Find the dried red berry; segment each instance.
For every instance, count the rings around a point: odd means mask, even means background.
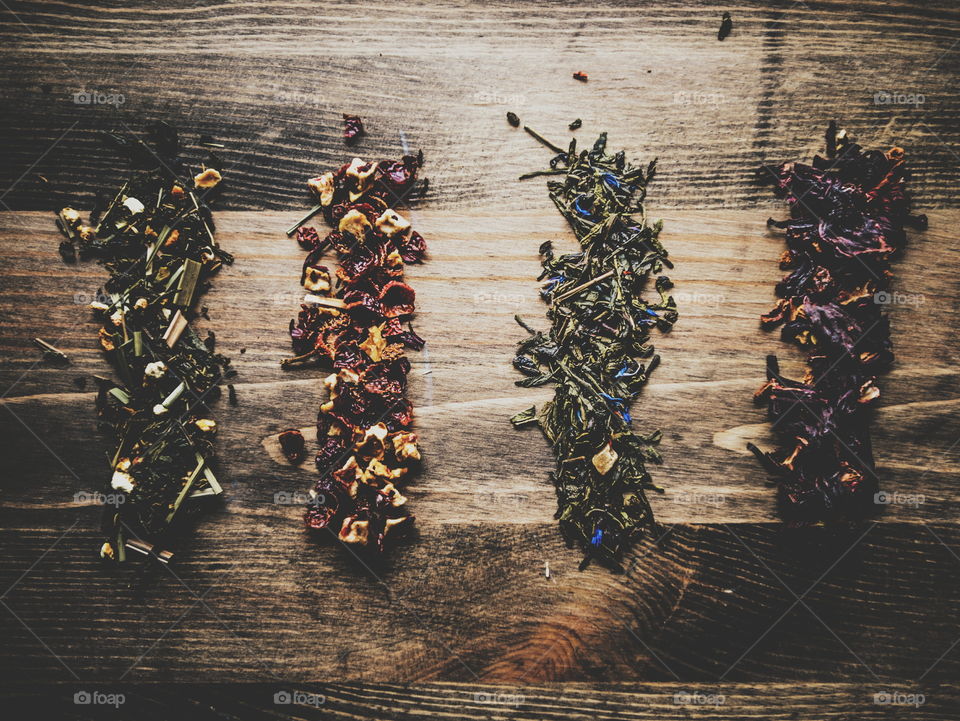
[[[365,130],[360,117],[355,115],[343,114],[343,119],[345,124],[345,128],[343,134],[345,141],[348,145],[354,143],[357,138],[365,134]]]
[[[296,235],[296,239],[299,245],[305,250],[313,250],[320,245],[321,240],[315,228],[306,226],[300,226],[297,230]]]
[[[288,461],[292,464],[296,464],[303,460],[305,453],[305,441],[301,432],[296,429],[287,429],[279,434],[279,443]]]

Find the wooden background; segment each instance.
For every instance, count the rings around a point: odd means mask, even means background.
[[[205,692],[226,717],[287,712],[271,700],[278,685],[326,694],[321,708],[293,707],[304,718],[891,718],[960,718],[955,680],[960,670],[960,530],[954,485],[958,470],[957,202],[960,10],[951,2],[609,3],[316,3],[310,2],[173,3],[2,3],[0,110],[0,389],[1,670],[13,700],[60,704],[75,716],[95,711],[69,702],[80,688],[125,689],[138,719],[204,712],[184,688],[142,684],[268,682],[269,686],[227,686]],[[99,509],[76,501],[74,494],[102,487],[107,446],[94,428],[93,394],[73,379],[108,372],[85,304],[106,276],[97,264],[62,265],[51,211],[68,203],[86,209],[94,188],[115,186],[124,167],[94,136],[98,128],[138,134],[156,118],[224,142],[229,189],[217,218],[221,244],[238,257],[205,298],[221,350],[235,358],[239,407],[218,409],[225,503],[200,519],[171,568],[104,571],[96,559]],[[612,146],[643,162],[659,155],[661,174],[650,190],[650,212],[663,218],[681,316],[674,331],[656,342],[664,361],[634,412],[639,429],[663,427],[665,463],[653,472],[667,493],[653,501],[664,534],[634,549],[620,577],[596,567],[577,573],[578,556],[557,538],[547,445],[536,430],[513,431],[506,418],[550,393],[516,388],[509,360],[522,331],[511,317],[541,323],[536,249],[543,240],[572,241],[539,180],[516,182],[519,173],[543,167],[550,154],[504,120],[507,109],[562,145],[576,116],[583,144],[607,129]],[[812,156],[831,117],[869,146],[901,145],[909,151],[918,206],[930,215],[930,231],[914,234],[895,271],[904,302],[889,308],[898,364],[884,379],[873,439],[885,488],[902,494],[874,523],[851,528],[785,529],[778,521],[764,475],[744,449],[747,439],[771,447],[764,411],[750,402],[768,352],[780,353],[787,373],[799,374],[801,357],[759,328],[757,316],[771,305],[782,238],[765,230],[766,217],[785,213],[756,175],[758,165]],[[274,434],[290,425],[309,429],[322,396],[319,370],[280,371],[303,253],[282,232],[308,205],[303,178],[353,157],[340,138],[342,111],[363,115],[369,132],[355,152],[369,159],[423,148],[432,190],[410,213],[431,247],[429,261],[407,272],[418,294],[417,328],[429,346],[412,357],[411,391],[426,457],[425,471],[409,489],[419,533],[372,569],[303,533],[299,507],[275,504],[273,494],[308,488],[313,468],[291,468],[277,456]],[[35,335],[54,343],[73,359],[65,370],[38,363]],[[923,693],[920,708],[873,703],[882,692]],[[119,105],[76,104],[82,91],[123,95]],[[682,692],[725,696],[719,706],[676,703]],[[715,39],[723,9],[733,15],[734,31],[722,44]]]

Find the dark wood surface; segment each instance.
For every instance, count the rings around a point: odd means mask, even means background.
[[[31,683],[61,683],[49,701],[95,683],[268,682],[322,690],[326,705],[295,710],[305,718],[561,718],[956,718],[960,545],[955,488],[958,469],[957,204],[957,68],[960,10],[953,3],[762,3],[730,7],[694,2],[580,7],[553,3],[322,5],[294,2],[122,6],[16,2],[0,12],[3,68],[0,102],[0,402],[1,669],[21,700],[38,696]],[[205,297],[220,349],[235,359],[239,407],[219,407],[224,505],[198,518],[173,567],[105,572],[94,557],[99,510],[74,495],[101,487],[107,445],[94,428],[92,392],[79,390],[73,379],[107,371],[85,303],[105,277],[97,264],[62,265],[51,211],[66,203],[88,206],[93,188],[118,181],[121,165],[94,137],[98,128],[137,133],[158,118],[226,143],[228,193],[217,217],[221,244],[238,256]],[[650,192],[650,213],[663,218],[681,315],[674,332],[656,340],[664,361],[634,413],[642,427],[664,427],[664,464],[653,471],[666,493],[653,501],[664,533],[633,550],[623,576],[592,568],[582,573],[555,531],[548,448],[537,431],[514,432],[506,418],[549,394],[518,389],[508,359],[521,331],[511,316],[541,323],[536,248],[546,238],[571,242],[539,179],[519,184],[517,174],[543,166],[550,155],[502,119],[507,109],[560,143],[570,119],[583,117],[583,143],[609,129],[611,144],[642,160],[658,154],[662,173]],[[913,300],[890,308],[898,364],[884,379],[873,439],[884,486],[920,504],[891,503],[874,523],[851,528],[785,529],[777,521],[771,490],[743,445],[772,443],[762,410],[749,400],[771,350],[796,374],[802,360],[755,320],[770,305],[783,238],[765,229],[767,215],[784,215],[754,174],[759,164],[811,156],[832,116],[868,145],[904,145],[911,159],[917,203],[930,214],[930,231],[915,234],[895,269],[897,289]],[[369,133],[355,153],[374,158],[423,147],[432,191],[411,213],[431,247],[429,261],[407,271],[420,305],[415,325],[429,345],[412,359],[411,389],[427,463],[409,493],[419,532],[374,568],[305,535],[297,507],[275,504],[275,494],[307,488],[315,471],[290,467],[278,456],[274,434],[290,425],[309,429],[321,396],[319,370],[280,371],[302,253],[282,232],[307,204],[302,178],[352,157],[339,138],[341,111],[363,114]],[[134,686],[127,712],[149,718],[203,710],[177,688]],[[207,690],[226,717],[283,714],[266,686]],[[38,363],[35,335],[62,347],[73,360],[65,370]],[[920,708],[874,704],[874,693],[925,693]],[[74,92],[123,93],[121,106],[75,105]],[[676,704],[675,693],[724,694],[720,706]],[[735,31],[724,43],[714,39],[721,12],[730,9]],[[883,92],[924,97],[918,105],[876,103]],[[580,68],[591,75],[586,85],[569,78]]]

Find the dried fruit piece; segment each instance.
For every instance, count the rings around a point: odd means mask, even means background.
[[[305,455],[305,441],[301,432],[297,429],[287,429],[279,434],[278,438],[280,446],[290,464],[297,464],[302,461]]]
[[[347,144],[353,144],[357,138],[365,134],[365,130],[361,118],[355,115],[343,114],[343,118],[345,126],[343,134],[344,139]]]
[[[296,357],[283,362],[285,366],[311,361],[327,364],[336,370],[324,380],[329,399],[321,405],[317,423],[319,449],[316,460],[320,476],[313,489],[304,518],[308,527],[315,530],[334,529],[342,542],[381,552],[388,531],[407,527],[413,518],[406,510],[406,500],[399,487],[421,460],[416,434],[411,431],[412,409],[405,395],[410,362],[403,356],[403,347],[421,349],[424,341],[401,324],[414,314],[415,291],[402,280],[404,263],[421,261],[426,248],[422,237],[411,229],[410,222],[392,207],[410,191],[423,158],[409,154],[398,161],[366,162],[357,157],[339,169],[308,181],[308,186],[319,195],[324,217],[336,230],[318,242],[307,230],[297,230],[297,241],[311,251],[304,264],[302,285],[315,293],[302,307],[290,330]],[[339,257],[335,294],[328,270],[318,263],[328,245]]]
[[[791,522],[811,522],[844,517],[861,517],[875,509],[874,499],[879,487],[870,444],[867,406],[879,396],[875,375],[887,369],[893,359],[888,322],[883,312],[891,276],[890,261],[906,243],[905,225],[926,228],[926,217],[911,216],[903,149],[865,151],[831,122],[826,134],[827,157],[816,156],[810,165],[789,162],[768,171],[776,179],[775,194],[789,203],[792,217],[782,222],[768,220],[770,226],[785,230],[788,249],[781,261],[781,268],[792,271],[775,286],[780,300],[761,320],[764,327],[782,326],[781,337],[808,349],[809,370],[802,382],[783,378],[774,355],[767,358],[767,381],[755,394],[756,401],[765,403],[782,447],[765,453],[752,444],[747,445],[779,485],[778,499],[782,515]]]

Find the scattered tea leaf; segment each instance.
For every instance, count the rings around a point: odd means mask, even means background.
[[[557,255],[550,240],[540,247],[543,268],[541,297],[548,303],[549,331],[537,331],[517,316],[516,320],[530,335],[520,343],[513,365],[526,377],[516,383],[525,387],[553,384],[555,396],[539,410],[529,408],[510,419],[517,428],[537,422],[554,450],[556,468],[551,477],[556,487],[560,530],[570,545],[577,544],[587,553],[582,568],[593,558],[617,568],[623,551],[642,530],[655,522],[644,491],[656,490],[645,463],[661,461],[655,448],[660,432],[638,435],[632,431],[631,402],[638,396],[659,359],[649,341],[652,327],[668,332],[678,317],[674,300],[666,292],[672,284],[660,271],[671,264],[658,238],[661,223],[647,224],[643,205],[647,185],[655,173],[654,161],[644,169],[627,164],[624,153],[607,154],[606,134],[602,134],[591,149],[577,152],[575,139],[550,162],[551,172],[565,177],[546,183],[551,199],[568,222],[580,244],[580,252]],[[656,296],[648,300],[645,288],[654,276]],[[555,147],[529,132],[548,147]]]
[[[111,431],[115,442],[110,468],[112,475],[104,490],[102,557],[119,562],[126,560],[128,550],[166,562],[173,557],[168,548],[174,537],[175,523],[185,508],[197,506],[194,497],[222,492],[209,468],[213,460],[216,423],[209,416],[207,402],[215,397],[229,359],[214,353],[190,327],[195,298],[208,284],[209,278],[233,258],[213,241],[210,204],[219,191],[220,163],[211,157],[198,169],[191,169],[178,156],[180,141],[175,129],[161,122],[150,130],[150,144],[132,136],[107,135],[112,145],[128,153],[139,169],[116,193],[102,194],[87,224],[76,210],[65,208],[58,214],[56,223],[81,259],[99,258],[110,274],[102,292],[91,306],[101,319],[100,341],[123,384],[98,376],[97,406],[102,425]]]
[[[729,12],[723,12],[721,24],[718,33],[718,40],[722,41],[729,36],[732,29],[732,20]]]

